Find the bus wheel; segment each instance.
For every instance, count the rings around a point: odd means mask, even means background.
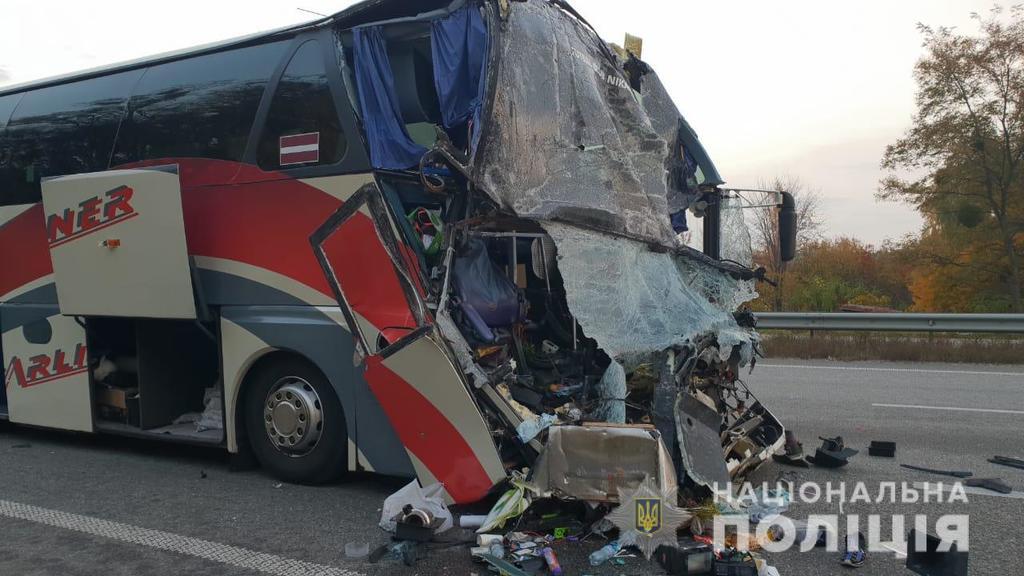
[[[252,449],[260,463],[275,476],[289,482],[315,484],[337,479],[346,471],[348,441],[346,424],[343,409],[328,381],[315,367],[300,359],[289,357],[274,361],[264,366],[254,374],[246,392],[244,402],[246,432]]]

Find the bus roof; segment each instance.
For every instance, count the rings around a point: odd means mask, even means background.
[[[301,31],[321,26],[339,24],[346,27],[407,16],[417,16],[427,11],[431,12],[454,5],[462,4],[465,0],[363,0],[333,15],[302,23],[168,52],[46,78],[0,87],[0,96],[4,96],[140,68],[217,52],[295,34]]]

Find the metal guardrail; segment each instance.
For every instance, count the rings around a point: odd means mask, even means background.
[[[924,313],[815,313],[793,312],[761,312],[755,314],[758,320],[757,327],[761,329],[860,331],[936,332],[988,333],[1024,333],[1024,314],[946,314]]]

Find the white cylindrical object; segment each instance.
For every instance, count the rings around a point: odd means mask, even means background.
[[[480,546],[489,546],[493,543],[498,542],[502,542],[504,537],[502,535],[494,534],[479,534],[477,537],[477,544]]]
[[[477,528],[482,526],[487,517],[486,515],[462,515],[459,519],[459,526],[465,528]]]

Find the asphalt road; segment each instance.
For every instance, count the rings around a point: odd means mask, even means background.
[[[382,500],[403,482],[367,474],[335,486],[311,487],[281,484],[258,470],[232,472],[221,452],[122,439],[81,436],[16,428],[0,433],[0,574],[39,575],[290,574],[486,574],[461,547],[431,549],[412,569],[386,560],[376,564],[345,559],[344,546],[349,542],[384,543],[388,537],[376,527]],[[747,382],[760,399],[813,450],[817,436],[842,434],[850,446],[864,450],[847,468],[796,470],[769,463],[756,473],[754,480],[772,480],[787,471],[789,480],[855,484],[863,480],[875,496],[880,482],[935,482],[949,479],[900,469],[898,463],[974,471],[977,477],[1001,477],[1019,491],[1024,491],[1024,472],[986,463],[993,454],[1024,456],[1024,367],[775,361],[761,364]],[[881,514],[885,531],[893,514],[927,514],[931,520],[944,513],[969,513],[972,575],[1024,574],[1024,499],[970,494],[968,505],[846,503],[846,514]],[[659,574],[658,567],[638,559],[592,571],[584,557],[597,543],[557,545],[556,549],[567,574]],[[770,556],[783,576],[845,574],[836,554],[820,550],[803,553],[792,551]],[[873,553],[858,575],[909,574],[893,553]],[[872,458],[865,453],[869,440],[897,441],[897,459]],[[789,516],[839,512],[838,503],[794,504]]]

